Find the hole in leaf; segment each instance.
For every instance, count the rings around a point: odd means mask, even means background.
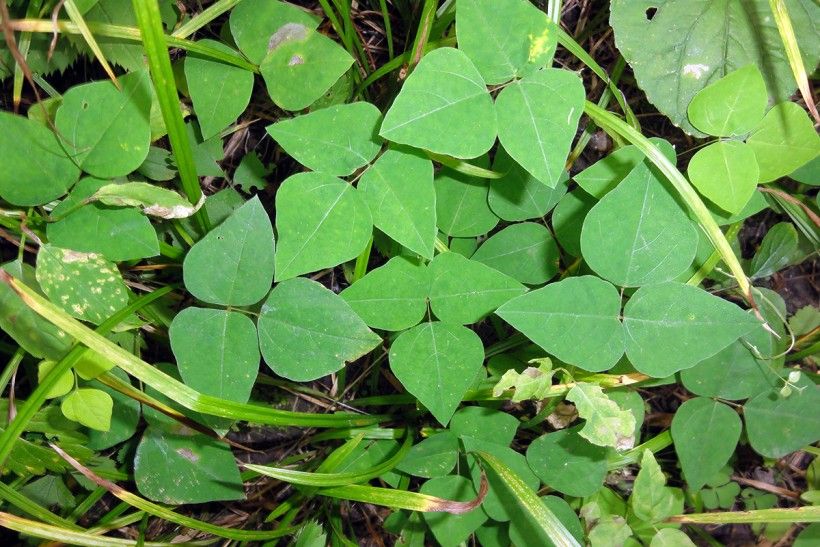
[[[89,105],[88,104],[86,101],[82,101],[82,102],[81,106],[83,110],[87,110]]]
[[[646,19],[649,21],[653,20],[653,19],[657,12],[657,8],[655,7],[650,7],[645,11]]]

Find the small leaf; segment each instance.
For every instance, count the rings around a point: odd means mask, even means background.
[[[439,512],[430,512],[421,514],[438,543],[444,546],[457,545],[468,539],[472,533],[486,521],[488,517],[479,506],[466,513],[455,515]],[[420,493],[458,501],[469,501],[475,499],[477,493],[471,481],[466,478],[456,475],[451,475],[432,479],[425,482],[420,489]]]
[[[430,279],[430,290],[429,297],[432,310],[440,320],[464,324],[475,323],[509,300],[526,292],[526,288],[512,278],[478,262],[467,259],[455,253],[449,252],[438,255],[429,265]]]
[[[505,87],[499,94],[495,103],[498,120],[498,137],[505,150],[522,166],[537,179],[551,188],[556,187],[565,169],[565,165],[583,108],[585,93],[581,78],[573,72],[560,69],[542,69]]]
[[[730,302],[711,295],[703,290],[692,286],[675,283],[666,283],[641,288],[631,297],[624,310],[624,327],[626,346],[626,355],[638,371],[657,378],[663,378],[681,370],[689,368],[718,352],[760,324],[755,318]]]
[[[123,394],[106,385],[97,382],[92,384],[97,388],[109,394],[114,402],[113,407],[110,426],[107,431],[92,430],[88,432],[88,448],[96,451],[105,450],[121,443],[131,438],[137,430],[137,426],[140,420],[140,403],[133,398]],[[126,383],[130,384],[129,376],[120,369],[116,369],[110,373]]]
[[[196,297],[208,303],[230,306],[244,306],[253,304],[262,299],[269,290],[273,279],[274,259],[274,237],[270,220],[258,197],[254,197],[232,213],[232,215],[211,231],[191,248],[186,256],[183,268],[183,276],[186,288]]]
[[[651,451],[647,449],[643,453],[640,464],[641,468],[634,482],[634,488],[629,501],[632,510],[639,519],[652,523],[660,522],[673,514],[675,501],[670,488],[665,487],[666,479]]]
[[[147,215],[165,219],[178,219],[190,217],[199,210],[205,200],[204,195],[198,204],[192,204],[176,192],[144,182],[127,182],[120,184],[111,184],[103,185],[90,196],[86,201],[98,201],[108,206],[137,208]]]
[[[401,462],[397,465],[396,469],[404,473],[419,477],[430,478],[445,476],[455,467],[458,459],[458,440],[450,431],[443,431],[433,435],[413,446]]]
[[[88,388],[80,388],[71,393],[62,400],[61,409],[66,418],[80,423],[90,428],[106,432],[110,427],[113,404],[113,400],[109,394],[98,389]]]
[[[652,539],[650,543],[650,547],[696,547],[696,545],[683,531],[672,528],[661,528]]]
[[[514,299],[497,310],[497,315],[506,321],[549,353],[568,363],[592,372],[599,372],[611,368],[621,357],[624,349],[623,330],[619,320],[621,300],[617,290],[609,283],[593,276],[581,276],[563,280]]]
[[[147,71],[143,70],[128,74],[119,78],[122,89],[118,90],[111,81],[93,82],[72,87],[63,96],[63,102],[55,118],[56,129],[67,139],[66,146],[75,162],[87,173],[99,178],[110,178],[127,175],[138,168],[147,157],[150,141],[149,115],[151,104],[152,90]]]
[[[321,21],[308,11],[290,3],[280,1],[262,0],[244,0],[231,9],[229,20],[231,35],[239,48],[250,61],[256,64],[261,63],[271,47],[271,39],[280,28],[289,23],[296,23],[315,30]]]
[[[392,344],[389,355],[390,368],[408,392],[415,396],[433,415],[441,424],[446,426],[464,395],[480,371],[484,356],[483,343],[474,332],[460,325],[440,322],[428,322],[401,333]]]
[[[751,279],[758,279],[767,277],[787,266],[793,261],[798,250],[798,235],[794,225],[788,222],[780,222],[769,229],[751,261],[749,269]]]
[[[332,40],[314,29],[314,22],[309,26],[299,23],[287,23],[275,30],[268,43],[268,51],[259,68],[273,102],[282,109],[292,111],[304,109],[322,96],[352,65],[353,59],[347,51]]]
[[[635,442],[634,432],[635,428],[635,417],[630,411],[621,409],[618,404],[607,397],[600,386],[588,383],[579,382],[566,394],[566,399],[574,403],[580,418],[587,421],[579,433],[583,437],[595,445],[614,448],[619,451],[634,447]]]
[[[381,140],[377,135],[381,117],[379,110],[368,102],[355,102],[316,110],[304,115],[280,121],[267,127],[268,134],[291,156],[309,169],[337,176],[346,176],[370,162],[380,150]]]
[[[752,130],[763,117],[768,103],[768,95],[762,73],[755,64],[750,64],[731,72],[705,87],[695,94],[687,109],[689,120],[696,129],[713,136],[727,137],[745,134]]]
[[[468,237],[482,235],[493,229],[499,223],[499,218],[493,213],[488,204],[488,195],[489,181],[460,173],[443,167],[435,177],[436,213],[438,226],[445,233],[453,237]],[[476,163],[486,165],[486,157],[483,157]]]
[[[607,450],[603,447],[594,445],[579,434],[579,426],[540,436],[531,443],[526,454],[528,462],[533,471],[544,484],[569,496],[588,497],[602,488],[608,469],[607,464]]]
[[[493,397],[501,397],[504,392],[510,389],[514,390],[511,400],[516,403],[528,400],[540,401],[550,396],[554,372],[550,361],[547,365],[543,364],[538,367],[528,367],[520,373],[514,369],[510,369],[505,372],[493,389]]]
[[[48,399],[60,397],[70,392],[74,385],[74,375],[72,371],[68,370],[62,374],[57,382],[47,393],[45,397]],[[38,383],[42,383],[43,378],[52,370],[57,363],[54,361],[43,360],[38,365]]]
[[[563,196],[555,208],[552,215],[552,224],[555,236],[564,251],[572,256],[581,257],[581,235],[583,223],[588,213],[598,201],[582,189],[578,188]]]
[[[429,289],[429,275],[428,268],[403,257],[395,257],[382,266],[371,271],[339,294],[350,306],[370,327],[392,331],[400,331],[416,325],[423,319],[427,309],[427,297]]]
[[[272,291],[263,305],[258,322],[260,348],[265,361],[276,374],[295,381],[303,382],[317,379],[340,370],[346,362],[353,361],[375,348],[381,341],[365,324],[343,299],[318,283],[304,278],[296,278],[279,283]]]
[[[740,213],[754,194],[759,176],[759,171],[754,152],[746,143],[732,141],[719,141],[697,151],[690,161],[687,173],[692,183],[702,194],[724,210],[734,214]]]
[[[503,147],[499,147],[494,158],[493,170],[504,174],[501,178],[491,179],[487,198],[490,209],[501,219],[509,221],[518,221],[542,218],[557,204],[567,191],[567,176],[565,172],[554,189],[544,185],[513,160]]]
[[[369,209],[362,201],[356,189],[340,179],[322,173],[300,173],[287,178],[278,189],[276,197],[276,227],[279,238],[276,256],[276,280],[281,281],[302,274],[337,265],[358,256],[367,245],[372,232],[372,220]]]
[[[253,73],[244,69],[191,53],[184,60],[184,71],[195,113],[199,122],[203,138],[207,140],[226,128],[238,118],[248,105],[253,87],[254,79]],[[200,39],[198,44],[207,46],[219,51],[235,55],[236,51],[218,41],[207,39]]]
[[[426,53],[407,80],[386,115],[379,134],[385,139],[461,159],[475,158],[488,151],[494,143],[496,135],[496,116],[492,99],[481,76],[471,61],[462,51],[446,46]]]
[[[754,151],[759,167],[759,183],[767,183],[787,175],[816,157],[820,151],[820,140],[807,113],[798,104],[788,102],[775,105],[767,114],[751,135],[746,142]]]
[[[470,58],[487,83],[491,85],[505,83],[515,76],[521,76],[548,64],[556,48],[557,34],[544,12],[524,0],[461,0],[456,11],[456,30],[459,48]],[[498,13],[503,13],[504,17],[497,17]]]
[[[702,487],[718,472],[724,467],[734,452],[741,433],[742,425],[738,414],[725,404],[707,398],[697,397],[684,402],[677,410],[671,423],[671,432],[677,454],[687,483],[692,491],[697,491]]]
[[[363,175],[358,185],[358,189],[363,200],[368,206],[372,214],[374,225],[394,240],[410,250],[428,259],[432,259],[437,231],[436,226],[436,193],[433,182],[433,165],[430,160],[411,148],[399,146],[394,146],[387,150]]]
[[[581,235],[581,247],[584,259],[595,272],[617,285],[631,287],[663,282],[675,278],[689,267],[694,257],[698,239],[695,226],[669,189],[661,173],[641,163],[616,188],[607,194],[590,211],[585,218]]]
[[[6,112],[0,112],[0,148],[3,152],[3,168],[0,172],[0,198],[13,205],[28,206],[45,204],[63,195],[79,178],[80,170],[67,155],[54,133],[40,123]]]
[[[456,412],[451,420],[449,429],[455,436],[467,436],[492,442],[506,446],[511,444],[515,436],[519,423],[516,417],[504,412],[490,408],[477,406],[467,406]]]
[[[273,170],[265,166],[261,161],[256,153],[252,151],[243,157],[236,169],[233,176],[233,183],[243,191],[247,193],[264,190],[267,186],[267,182],[265,179]]]
[[[627,524],[625,519],[619,516],[608,515],[598,521],[595,525],[589,532],[587,538],[590,543],[590,547],[604,547],[623,546],[627,540],[632,536],[632,531]]]
[[[98,324],[128,304],[128,290],[116,265],[95,253],[83,253],[46,244],[41,246],[37,258],[36,274],[38,282],[50,300],[74,317]]]
[[[560,255],[557,245],[548,229],[541,224],[525,222],[511,225],[495,234],[482,244],[480,248],[473,254],[472,259],[487,265],[523,283],[534,285],[545,283],[557,274]]]

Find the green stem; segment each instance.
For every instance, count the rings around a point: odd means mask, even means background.
[[[690,285],[697,286],[711,273],[721,260],[721,256],[719,252],[715,250],[692,277],[686,283]],[[738,222],[731,225],[727,230],[725,235],[726,239],[730,241],[735,238],[742,228],[743,222]]]
[[[354,283],[363,277],[366,273],[372,249],[373,241],[373,237],[371,236],[363,252],[357,257],[352,277],[351,284]]]
[[[0,376],[0,395],[5,392],[5,390],[23,358],[25,357],[26,353],[24,349],[19,346],[10,359]]]

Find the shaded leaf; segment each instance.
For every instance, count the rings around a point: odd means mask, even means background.
[[[601,489],[608,470],[606,457],[607,451],[605,447],[595,445],[579,435],[580,426],[541,435],[531,443],[526,454],[528,462],[533,471],[544,484],[567,495],[581,497],[589,496]]]
[[[816,157],[820,152],[820,137],[814,129],[813,123],[804,109],[795,103],[787,102],[774,106],[755,129],[746,142],[754,151],[759,167],[759,182],[763,183],[770,182],[787,175]]]
[[[525,222],[511,225],[495,234],[482,244],[480,248],[472,255],[472,259],[487,265],[523,283],[532,285],[545,283],[557,274],[560,255],[557,245],[548,229],[540,224]]]
[[[568,179],[565,172],[554,189],[540,182],[512,159],[503,147],[499,147],[494,158],[493,170],[504,174],[501,178],[491,179],[487,198],[490,209],[501,219],[509,221],[518,221],[542,218],[555,206],[566,192]]]
[[[500,220],[490,208],[487,201],[489,182],[485,179],[480,179],[444,168],[435,176],[436,210],[437,222],[440,229],[445,233],[453,237],[466,237],[482,235],[493,229]],[[481,166],[486,165],[486,157],[482,157],[477,163]]]

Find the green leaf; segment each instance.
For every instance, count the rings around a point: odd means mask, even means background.
[[[753,63],[727,74],[716,81],[708,85],[695,94],[687,109],[689,122],[698,130],[713,136],[726,137],[742,135],[751,131],[763,118],[768,102],[768,95],[765,82],[759,68]]]
[[[192,204],[186,199],[175,192],[155,185],[143,182],[126,182],[119,184],[115,183],[102,185],[86,200],[91,201],[98,201],[105,205],[117,207],[132,207],[137,208],[147,215],[165,219],[178,219],[190,217],[199,209],[204,202],[204,194],[199,204]]]
[[[438,512],[422,513],[423,518],[439,544],[443,547],[456,547],[469,538],[471,534],[487,520],[487,515],[479,506],[466,513],[456,515]],[[459,501],[469,501],[475,499],[477,493],[471,481],[466,478],[456,475],[434,478],[425,482],[420,489],[421,493]]]
[[[563,498],[552,495],[540,497],[541,502],[564,526],[573,538],[581,544],[584,540],[584,529],[574,509]],[[516,519],[512,519],[510,525],[509,536],[513,545],[527,545],[531,533],[527,526],[521,527],[521,523]],[[548,546],[563,545],[560,543],[556,543],[554,540],[544,544]]]
[[[380,132],[385,139],[461,159],[475,158],[488,151],[495,141],[497,127],[495,110],[492,99],[480,74],[467,56],[461,51],[446,46],[432,51],[425,55],[408,78],[385,117]]]
[[[184,284],[190,293],[199,299],[213,304],[237,306],[251,305],[262,299],[269,290],[273,279],[274,261],[274,237],[269,218],[258,197],[254,197],[236,211],[193,246],[186,256],[183,267]]]
[[[272,172],[272,168],[266,167],[255,152],[251,151],[243,157],[236,169],[233,176],[233,184],[249,194],[254,190],[261,191],[267,187],[267,181],[264,179]]]
[[[105,36],[100,33],[94,33],[95,38],[106,59],[115,64],[132,71],[139,70],[145,66],[144,53],[141,43],[115,37]],[[84,16],[87,23],[99,23],[115,25],[126,27],[137,27],[137,20],[131,3],[118,0],[99,0]],[[70,41],[81,50],[87,50],[86,43],[78,38]]]
[[[178,433],[153,426],[148,426],[134,454],[134,480],[139,491],[148,498],[158,502],[175,505],[244,499],[244,491],[238,468],[228,445],[216,439],[185,429]]]
[[[512,300],[497,310],[496,314],[545,350],[565,362],[593,372],[599,372],[611,368],[622,356],[624,348],[623,331],[619,320],[621,300],[617,290],[611,284],[593,276],[581,276],[557,282]]]
[[[171,152],[163,148],[155,146],[150,146],[148,154],[144,162],[138,167],[137,172],[149,179],[155,181],[169,181],[174,179],[179,174],[175,165],[174,165]],[[152,134],[152,142],[154,140]]]
[[[111,396],[107,393],[98,389],[88,388],[80,388],[67,395],[61,402],[61,410],[65,417],[71,420],[76,421],[92,429],[107,431],[110,427],[113,403]]]
[[[353,361],[375,348],[381,341],[365,324],[344,300],[318,283],[304,278],[296,278],[279,283],[272,291],[262,307],[258,323],[260,348],[265,361],[276,374],[295,381],[311,381],[340,370],[346,362]]]
[[[662,378],[684,369],[691,368],[699,362],[715,354],[760,324],[756,319],[732,303],[712,295],[701,289],[692,286],[675,283],[664,283],[640,288],[630,299],[624,309],[624,326],[627,357],[638,371],[657,378]]]
[[[239,312],[188,307],[175,316],[168,331],[172,350],[176,359],[182,380],[191,387],[202,393],[237,402],[247,402],[258,372],[260,356],[256,329],[252,320]]]
[[[616,150],[572,177],[584,191],[597,199],[601,199],[633,171],[636,166],[642,163],[650,167],[649,161],[641,150],[633,145],[627,145]],[[668,141],[658,138],[649,139],[671,162],[676,163],[676,154],[675,149]]]
[[[744,417],[746,424],[746,431],[750,444],[755,451],[768,458],[780,458],[820,439],[820,421],[810,418],[820,413],[820,392],[815,384],[803,377],[795,383],[796,387],[788,397],[784,397],[779,393],[779,389],[761,393],[747,402],[744,407]]]
[[[696,545],[683,531],[672,528],[661,528],[652,539],[650,543],[650,547],[695,547]]]
[[[287,23],[274,30],[268,43],[268,51],[259,68],[273,102],[282,109],[294,111],[306,108],[323,95],[352,65],[353,59],[348,52],[332,40],[315,30],[315,23],[311,22],[309,26],[299,23]]]
[[[607,194],[590,211],[585,218],[581,235],[581,247],[584,259],[595,272],[617,285],[631,287],[663,282],[675,278],[689,267],[695,255],[698,238],[695,226],[669,189],[662,174],[640,163],[616,188]]]
[[[578,75],[566,70],[549,68],[540,70],[507,86],[499,93],[495,104],[498,122],[498,137],[505,150],[522,166],[537,179],[551,188],[556,187],[565,169],[565,165],[584,105],[585,93],[582,81]]]
[[[312,170],[339,176],[346,176],[370,162],[380,150],[381,140],[378,136],[378,129],[381,119],[381,114],[375,106],[366,102],[356,102],[349,104],[343,104],[313,111],[304,115],[280,121],[267,127],[267,132],[286,152],[300,163]]]
[[[74,386],[75,377],[72,371],[68,370],[62,374],[55,385],[47,392],[46,397],[48,399],[60,397],[69,393]],[[54,367],[57,363],[54,361],[44,360],[39,363],[37,372],[38,379],[38,383],[41,383],[43,379]]]
[[[203,138],[207,140],[232,124],[242,113],[248,105],[253,87],[254,79],[253,73],[238,67],[189,52],[184,61],[184,69],[189,92],[202,133]],[[196,42],[229,54],[236,54],[235,50],[215,40],[203,39]]]
[[[737,413],[725,404],[704,397],[696,397],[685,402],[679,407],[672,420],[671,433],[684,476],[691,490],[696,491],[703,487],[710,479],[724,467],[734,452],[741,433],[742,423]]]
[[[528,400],[541,401],[550,395],[552,386],[552,378],[555,372],[552,368],[551,359],[541,359],[539,367],[527,367],[520,373],[514,368],[506,370],[493,388],[493,397],[501,397],[509,388],[514,390],[510,401],[517,403]]]
[[[63,509],[69,509],[75,506],[76,502],[74,497],[60,476],[54,475],[48,475],[27,483],[19,490],[26,498],[43,506],[50,507],[55,505]]]
[[[396,466],[397,470],[414,476],[428,478],[441,477],[450,473],[457,463],[458,457],[458,440],[454,434],[446,430],[435,434],[413,446],[401,462]]]
[[[460,325],[438,322],[427,322],[401,333],[390,347],[389,360],[391,370],[409,393],[416,397],[433,415],[441,424],[446,426],[464,395],[473,383],[481,368],[484,356],[484,350],[480,338],[472,331]]]
[[[150,130],[149,119],[152,91],[147,71],[143,70],[118,78],[123,90],[118,90],[111,81],[93,82],[72,87],[64,94],[62,105],[57,112],[55,123],[57,129],[66,140],[66,147],[83,171],[98,178],[110,178],[127,175],[138,168],[147,157],[150,141]]]
[[[788,222],[780,222],[769,229],[751,261],[749,269],[751,279],[756,279],[768,277],[791,263],[798,249],[798,235],[794,225]]]
[[[374,225],[394,240],[410,250],[428,259],[432,259],[436,234],[436,192],[433,182],[433,166],[431,161],[420,153],[408,147],[394,146],[387,150],[363,175],[358,185],[358,189],[363,200],[368,206],[372,214]]]
[[[6,112],[0,112],[0,147],[3,151],[3,168],[0,172],[0,198],[13,205],[28,206],[45,204],[63,195],[77,180],[81,171],[66,154],[54,133],[40,123]]]
[[[641,468],[635,480],[633,490],[629,500],[630,506],[636,517],[650,523],[659,522],[674,514],[675,502],[671,489],[666,487],[666,479],[650,450],[646,449],[643,453],[640,464]]]
[[[511,225],[495,234],[486,241],[481,246],[472,256],[472,260],[485,264],[523,283],[534,285],[545,283],[557,274],[560,256],[558,248],[549,230],[541,224],[525,222]]]
[[[438,227],[445,233],[453,237],[468,237],[482,235],[493,229],[498,224],[499,219],[488,206],[488,189],[490,184],[488,180],[469,176],[443,167],[435,177],[436,211]],[[477,163],[486,165],[486,157],[482,157]]]
[[[626,545],[626,540],[632,536],[632,532],[623,517],[619,516],[606,515],[605,517],[599,520],[589,532],[587,538],[591,547],[609,547],[613,545]]]
[[[565,172],[554,189],[544,185],[513,160],[503,147],[499,147],[494,158],[493,170],[504,174],[501,178],[491,179],[487,198],[490,209],[501,219],[509,221],[518,221],[543,218],[558,202],[567,191],[567,180]]]
[[[581,257],[581,236],[583,223],[588,213],[598,201],[582,189],[578,188],[562,197],[552,214],[552,225],[556,238],[565,252],[575,257]]]
[[[820,138],[815,130],[812,122],[803,108],[794,103],[786,102],[775,106],[771,109],[749,137],[746,142],[754,151],[760,171],[759,182],[766,183],[787,175],[815,158],[820,152]]]
[[[324,531],[323,527],[316,521],[308,521],[299,531],[295,538],[295,543],[294,547],[322,547],[327,545],[327,535]]]
[[[37,358],[46,358],[53,361],[58,361],[66,354],[74,341],[63,331],[29,308],[15,291],[5,283],[0,283],[0,328],[31,355]],[[2,265],[2,270],[20,280],[30,287],[39,290],[34,268],[27,264],[20,261],[13,261]]]
[[[276,280],[280,281],[302,274],[337,265],[358,256],[367,245],[372,232],[372,221],[369,209],[362,201],[356,189],[340,179],[322,173],[300,173],[287,178],[278,189],[276,197],[276,226],[279,240],[276,256]]]
[[[37,258],[36,274],[38,282],[49,299],[74,317],[98,324],[128,304],[128,291],[122,277],[115,264],[95,253],[83,253],[46,244],[41,246]]]
[[[295,5],[286,2],[267,0],[244,0],[231,10],[229,20],[231,35],[239,48],[250,61],[256,64],[261,63],[270,49],[270,42],[275,33],[287,23],[297,23],[316,30],[320,22],[318,18],[311,13]]]
[[[734,141],[719,141],[697,151],[690,161],[687,173],[692,183],[702,194],[724,210],[736,214],[741,212],[754,194],[759,176],[759,170],[753,149],[745,143]]]
[[[527,450],[526,457],[532,470],[544,484],[569,496],[588,497],[602,488],[607,472],[607,448],[595,445],[579,435],[580,426],[540,436],[531,443]]]
[[[47,233],[50,243],[56,246],[89,253],[99,253],[109,260],[114,261],[132,260],[156,256],[159,252],[159,245],[156,232],[152,226],[150,220],[138,211],[128,208],[112,208],[97,204],[80,205],[107,182],[102,180],[87,177],[80,180],[69,196],[57,205],[51,213],[53,217],[62,218],[47,225]]]
[[[479,262],[467,259],[456,253],[448,252],[436,256],[429,266],[430,276],[430,288],[429,297],[432,310],[437,317],[444,321],[464,324],[475,323],[509,300],[526,292],[526,288],[512,278]]]
[[[418,324],[423,318],[427,310],[427,297],[429,289],[429,274],[427,268],[404,257],[394,257],[384,265],[371,271],[339,294],[350,306],[370,327],[392,331],[400,331]]]
[[[140,402],[110,387],[95,381],[92,386],[109,394],[114,402],[113,406],[110,426],[107,431],[89,430],[87,447],[96,451],[105,450],[131,438],[136,431],[140,418]],[[121,380],[130,384],[129,376],[119,369],[115,369],[110,373]]]
[[[466,436],[476,439],[484,440],[505,446],[510,445],[514,439],[520,421],[508,413],[490,408],[477,406],[467,406],[456,412],[451,420],[449,429],[455,436]]]
[[[618,404],[607,396],[599,385],[581,382],[577,382],[566,395],[566,399],[574,403],[580,418],[587,421],[578,433],[593,444],[605,447],[611,447],[617,450],[625,450],[633,447],[635,443],[635,417],[631,411],[621,409]]]
[[[757,64],[768,87],[768,95],[777,102],[789,99],[796,86],[769,3],[764,0],[616,0],[611,5],[610,24],[614,30],[617,47],[634,71],[638,85],[646,92],[648,99],[677,125],[692,134],[699,134],[687,118],[687,108],[697,93],[726,74],[750,64]],[[807,67],[817,66],[820,43],[814,24],[818,9],[812,0],[788,0],[786,4]]]

